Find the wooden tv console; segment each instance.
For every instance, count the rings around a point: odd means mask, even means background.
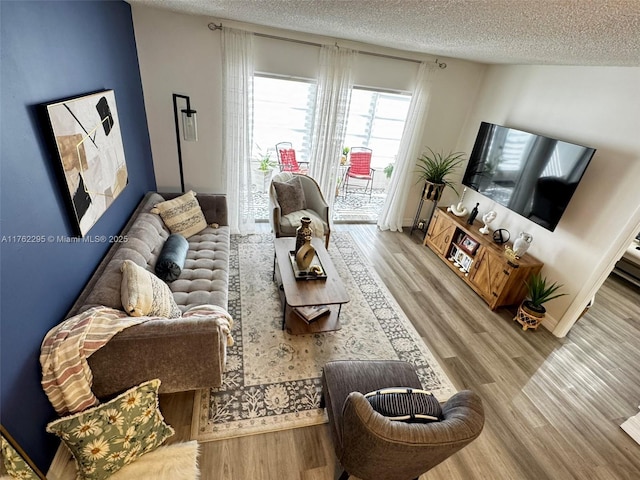
[[[494,243],[491,235],[483,235],[478,230],[484,225],[476,220],[472,225],[466,224],[466,217],[459,218],[439,207],[434,213],[423,243],[433,251],[494,310],[501,306],[517,305],[526,297],[526,287],[524,282],[533,274],[541,270],[544,264],[528,254],[517,260],[506,258],[504,245]]]

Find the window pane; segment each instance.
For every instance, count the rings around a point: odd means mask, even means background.
[[[372,167],[381,169],[390,163],[394,163],[398,151],[411,98],[411,95],[371,91],[372,90],[353,89],[347,125],[347,132],[345,138],[345,146],[350,147],[361,146],[371,148],[373,152],[372,161]]]
[[[309,161],[310,146],[316,90],[316,83],[298,80],[282,79],[256,75],[254,79],[254,119],[253,132],[254,142],[252,158],[256,159],[261,155],[267,152],[271,153],[271,159],[276,162],[275,144],[282,142],[291,142],[295,150],[298,161]]]

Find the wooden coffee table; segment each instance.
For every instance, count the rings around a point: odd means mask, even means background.
[[[296,279],[289,256],[289,252],[295,249],[295,238],[289,237],[275,238],[274,279],[279,287],[283,310],[283,317],[282,328],[291,334],[304,334],[340,330],[339,317],[342,304],[349,302],[350,298],[341,279],[338,274],[324,245],[324,240],[317,238],[312,238],[312,244],[326,274],[327,279],[301,280]],[[310,323],[306,323],[293,309],[297,307],[316,306],[319,305],[327,305],[331,311]]]

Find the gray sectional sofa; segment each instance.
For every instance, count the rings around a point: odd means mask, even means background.
[[[158,378],[162,381],[160,392],[167,393],[221,386],[227,338],[214,321],[190,318],[152,320],[126,329],[116,335],[104,346],[87,359],[93,375],[93,391],[98,398],[105,398],[148,380]],[[198,194],[197,198],[208,224],[218,223],[218,228],[208,227],[188,239],[189,251],[180,277],[169,285],[177,304],[183,312],[194,306],[210,304],[227,308],[230,231],[228,226],[226,197],[222,195]],[[102,305],[122,310],[120,287],[122,275],[120,269],[123,261],[129,259],[153,272],[157,257],[170,233],[158,214],[149,213],[155,204],[174,198],[181,194],[161,194],[150,192],[145,196],[132,215],[121,234],[123,241],[114,244],[96,270],[69,313],[67,318],[98,305]]]

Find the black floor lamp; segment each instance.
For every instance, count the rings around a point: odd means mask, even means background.
[[[180,132],[178,117],[178,111],[177,102],[178,98],[186,100],[186,108],[181,110],[182,116],[182,127],[183,137],[185,141],[197,141],[197,122],[196,111],[191,109],[190,100],[189,96],[173,93],[173,101],[174,117],[176,137],[181,187],[181,191],[185,192],[182,158]]]

